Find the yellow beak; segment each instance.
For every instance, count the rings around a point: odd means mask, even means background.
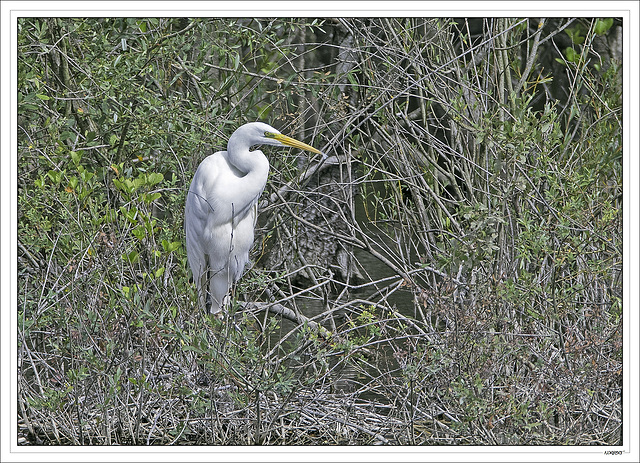
[[[279,141],[284,145],[306,150],[315,153],[319,154],[323,154],[322,152],[313,147],[302,142],[282,134],[273,134],[271,137]]]

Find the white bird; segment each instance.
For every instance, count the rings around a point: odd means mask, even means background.
[[[231,285],[239,280],[249,259],[249,252],[253,244],[258,200],[266,184],[270,164],[261,150],[249,151],[252,145],[290,146],[321,154],[319,150],[282,134],[271,126],[260,122],[252,122],[239,127],[231,136],[227,145],[227,151],[219,151],[205,158],[200,164],[191,183],[185,206],[185,227],[187,256],[198,293],[199,304],[207,313],[214,314],[220,312]]]

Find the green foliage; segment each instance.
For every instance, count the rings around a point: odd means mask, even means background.
[[[20,351],[41,353],[47,368],[27,367],[36,380],[25,380],[26,406],[59,417],[72,412],[83,422],[107,428],[122,406],[134,399],[141,407],[149,407],[148,396],[194,399],[193,410],[211,406],[211,401],[185,384],[181,376],[162,386],[155,376],[172,362],[164,355],[198,356],[198,364],[208,374],[233,378],[246,388],[236,398],[245,405],[255,392],[288,395],[297,384],[297,376],[283,363],[264,356],[264,340],[244,320],[241,330],[225,330],[226,341],[219,345],[204,335],[210,328],[199,321],[180,327],[185,315],[201,320],[189,278],[183,241],[182,215],[186,186],[207,148],[221,146],[230,129],[277,111],[278,117],[270,122],[277,125],[289,124],[301,115],[291,110],[306,92],[291,71],[287,43],[290,32],[319,26],[322,21],[286,20],[270,24],[252,21],[163,18],[22,18],[18,21],[19,209],[18,231],[22,254],[19,270]],[[65,434],[73,443],[109,443],[112,433],[104,428],[100,438],[86,436],[82,426]],[[140,413],[129,430],[125,443],[140,443]],[[259,273],[244,283],[249,292],[262,284]],[[293,159],[281,162],[284,174],[296,174],[290,169]],[[270,324],[265,332],[275,331],[277,326]]]
[[[362,310],[355,319],[349,320],[348,324],[351,329],[346,333],[349,333],[349,339],[353,345],[362,346],[380,337],[381,331],[378,318],[375,313],[375,309],[374,305],[369,307],[363,307]]]
[[[568,47],[563,51],[567,62],[560,58],[555,59],[561,64],[569,63],[576,65],[583,65],[592,56],[598,59],[598,54],[591,50],[591,42],[595,36],[605,36],[614,24],[614,18],[599,18],[588,24],[582,22],[578,22],[572,27],[565,28],[565,32],[569,37],[574,46]],[[601,64],[596,61],[593,65],[595,69],[600,70]],[[583,56],[583,51],[588,54]],[[587,46],[584,46],[586,41]]]

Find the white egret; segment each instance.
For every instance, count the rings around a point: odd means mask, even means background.
[[[290,146],[321,154],[319,150],[282,134],[271,126],[260,122],[252,122],[239,127],[231,136],[227,145],[227,151],[219,151],[205,158],[200,164],[194,176],[187,196],[185,210],[185,226],[187,257],[198,293],[199,305],[209,313],[214,314],[221,311],[224,299],[233,283],[238,281],[244,270],[254,238],[258,200],[266,184],[270,164],[261,150],[249,151],[252,145]]]

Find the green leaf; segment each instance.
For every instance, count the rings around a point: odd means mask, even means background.
[[[566,55],[568,61],[571,62],[576,62],[580,59],[580,54],[575,51],[572,47],[569,47],[565,49],[565,57]]]
[[[150,173],[149,175],[148,173],[147,183],[150,185],[154,185],[159,183],[163,181],[164,177],[162,173]]]
[[[82,156],[82,154],[74,151],[70,151],[70,155],[72,160],[75,165],[78,165]]]
[[[154,201],[161,197],[161,193],[157,192],[155,193],[143,194],[142,198],[145,203],[148,204],[149,204]]]
[[[91,179],[95,174],[96,173],[90,172],[88,171],[83,169],[80,173],[80,175],[82,179],[85,183],[89,182]]]
[[[71,132],[67,131],[63,131],[60,135],[60,140],[64,141],[67,140],[72,139],[74,136],[75,135]]]
[[[126,253],[123,255],[123,259],[130,263],[137,263],[139,259],[139,253],[135,251],[131,251],[130,253]]]
[[[584,35],[582,35],[584,31],[582,26],[578,23],[575,27],[569,28],[566,29],[566,32],[569,36],[574,44],[579,45],[583,43],[585,39]]]
[[[607,18],[605,19],[598,19],[595,24],[594,29],[595,33],[599,36],[606,34],[606,33],[612,26],[614,21],[613,18]]]
[[[46,95],[40,94],[36,94],[36,97],[42,100],[50,100],[51,98]]]
[[[124,184],[119,180],[114,178],[113,181],[114,186],[119,190],[124,191]]]
[[[59,184],[61,180],[63,172],[58,172],[58,171],[50,170],[47,174],[51,180],[54,184]]]
[[[353,73],[354,72],[350,72],[346,74],[346,76],[348,80],[353,86],[357,87],[358,85],[358,83]]]
[[[139,226],[132,230],[133,235],[137,238],[137,239],[142,240],[145,238],[146,234],[144,227]]]
[[[120,209],[121,212],[130,223],[135,224],[136,222],[136,217],[138,210],[133,205],[131,209],[127,209],[125,206],[121,206]]]
[[[166,252],[172,252],[180,248],[181,242],[170,242],[166,240],[162,240],[162,244],[163,248]]]

